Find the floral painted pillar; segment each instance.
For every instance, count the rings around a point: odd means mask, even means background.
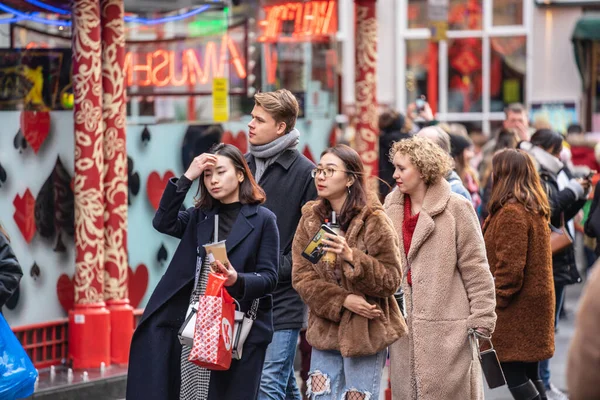
[[[376,0],[355,0],[356,43],[355,58],[355,88],[357,121],[356,132],[356,147],[365,166],[366,175],[378,177],[378,109],[376,96],[377,86],[376,75],[377,53],[377,32],[376,9]],[[375,189],[378,187],[376,179],[369,179],[370,188]]]
[[[122,0],[100,0],[101,21],[103,109],[102,116],[104,127],[103,147],[104,151],[104,276],[104,296],[111,318],[111,332],[110,351],[112,363],[123,364],[128,363],[129,349],[134,327],[133,308],[129,305],[128,294],[127,223],[128,204],[126,134],[125,128],[126,112],[124,59],[125,53],[124,6]]]
[[[75,196],[75,229],[76,267],[74,283],[75,289],[75,307],[69,313],[69,355],[73,362],[73,368],[98,368],[102,362],[110,366],[110,315],[104,304],[104,219],[103,180],[102,176],[104,165],[103,142],[101,64],[101,37],[99,4],[97,0],[73,0],[72,5],[72,22],[73,80],[74,102],[75,160],[74,192]]]

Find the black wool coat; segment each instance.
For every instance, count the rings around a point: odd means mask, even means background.
[[[273,307],[274,327],[275,331],[290,329],[299,329],[303,326],[305,318],[305,307],[303,301],[292,286],[292,244],[295,233],[302,214],[301,209],[307,202],[318,198],[314,180],[311,176],[311,170],[316,167],[311,161],[295,149],[287,149],[266,169],[258,183],[266,193],[267,198],[264,206],[276,214],[280,237],[280,258],[278,284],[273,294],[274,308]],[[246,159],[253,174],[256,170],[256,162],[254,156],[246,154]]]
[[[153,221],[153,227],[160,232],[182,239],[167,270],[154,290],[132,339],[129,362],[127,400],[165,400],[178,399],[181,381],[180,359],[181,349],[177,334],[184,321],[194,282],[197,256],[204,260],[206,254],[202,245],[210,242],[214,228],[214,217],[219,209],[203,210],[192,207],[184,211],[179,211],[188,191],[177,191],[177,179],[173,178],[168,183]],[[244,346],[266,346],[271,342],[273,331],[271,293],[277,285],[279,239],[275,215],[265,208],[257,205],[243,205],[226,241],[229,261],[238,273],[238,281],[226,290],[240,303],[242,311],[247,311],[255,298],[261,298],[257,318]]]
[[[0,312],[5,303],[6,303],[17,289],[22,276],[22,270],[18,261],[10,245],[7,237],[0,231]]]

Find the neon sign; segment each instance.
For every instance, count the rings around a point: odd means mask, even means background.
[[[125,56],[124,67],[127,86],[181,87],[209,84],[214,77],[225,77],[225,63],[231,64],[234,72],[241,79],[245,79],[247,74],[244,60],[242,58],[236,44],[228,35],[223,35],[219,47],[215,41],[209,41],[205,45],[201,54],[200,49],[186,49],[182,51],[165,50],[161,49],[146,53],[127,52]]]
[[[257,40],[260,42],[276,42],[313,40],[331,35],[335,35],[337,31],[337,1],[333,0],[315,0],[302,3],[298,2],[293,2],[264,7],[266,18],[258,23],[260,29],[262,29],[262,33]],[[288,26],[293,25],[293,31],[289,32]],[[285,35],[291,33],[291,37]]]

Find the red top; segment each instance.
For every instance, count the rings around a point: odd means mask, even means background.
[[[402,226],[403,242],[406,257],[408,257],[413,235],[419,218],[419,212],[415,216],[411,215],[411,201],[409,195],[405,194],[404,197],[404,218]],[[408,284],[412,287],[412,282],[411,269],[409,265],[407,273],[407,280]]]

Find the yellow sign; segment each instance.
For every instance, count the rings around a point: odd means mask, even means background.
[[[212,96],[213,100],[213,118],[214,122],[224,122],[228,121],[229,117],[228,89],[228,78],[213,78],[213,92]]]
[[[429,27],[431,34],[431,41],[435,42],[439,42],[447,39],[448,21],[429,21]]]

